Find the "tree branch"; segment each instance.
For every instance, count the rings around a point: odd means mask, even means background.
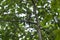
[[[4,20],[0,19],[0,22],[24,22],[32,24],[37,24],[37,23],[29,21],[23,20]]]
[[[42,40],[42,38],[40,26],[38,16],[36,12],[36,10],[37,8],[35,3],[34,0],[31,0],[33,4],[33,12],[34,12],[37,24],[37,30],[39,38],[39,40]]]

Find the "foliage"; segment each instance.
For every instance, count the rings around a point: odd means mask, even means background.
[[[60,40],[59,36],[60,38],[60,0],[34,0],[36,7],[36,14],[38,15],[35,15],[34,10],[33,6],[34,8],[34,6],[31,0],[0,0],[0,40],[39,40],[38,31],[37,33],[38,28],[36,27],[38,27],[36,23],[36,16],[37,16],[39,23],[39,25],[42,27],[40,27],[42,35],[42,40]]]

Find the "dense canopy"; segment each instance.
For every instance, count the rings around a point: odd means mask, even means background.
[[[60,40],[60,37],[59,39],[60,35],[60,0],[0,0],[0,40]]]

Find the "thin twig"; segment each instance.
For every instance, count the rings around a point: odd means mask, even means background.
[[[20,23],[24,22],[32,24],[37,24],[37,23],[29,21],[23,20],[4,20],[0,19],[0,22],[22,22]]]

